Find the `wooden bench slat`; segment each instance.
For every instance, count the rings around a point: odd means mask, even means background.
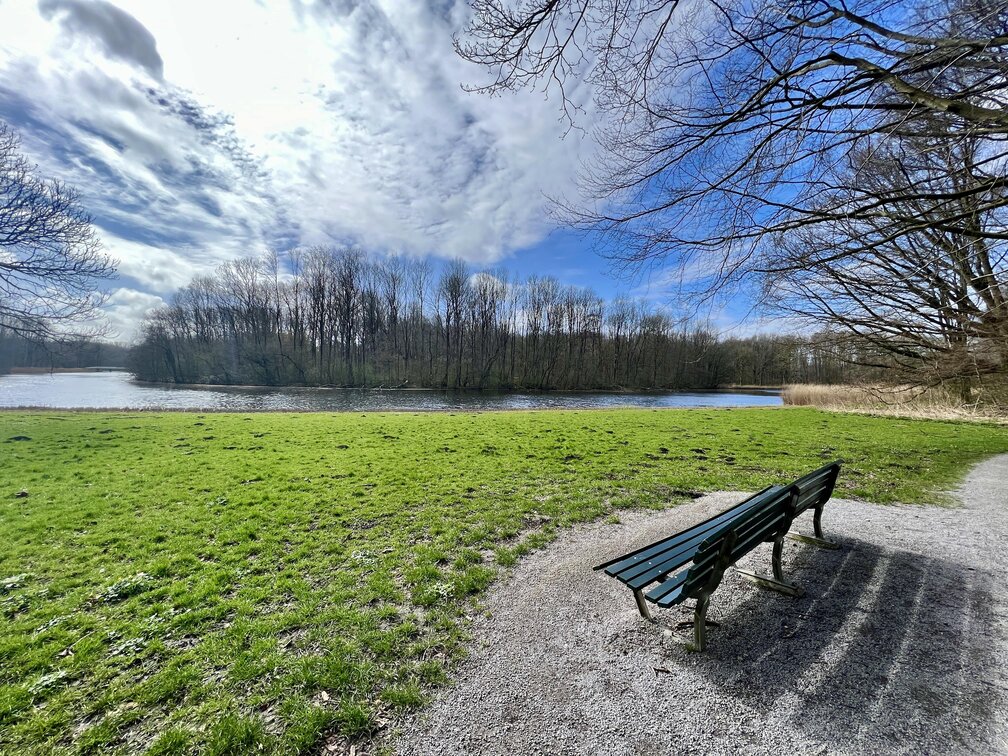
[[[593,567],[594,570],[605,569],[606,574],[618,578],[621,572],[638,564],[643,560],[652,559],[667,550],[673,549],[681,543],[691,539],[700,532],[707,532],[713,527],[729,519],[747,507],[753,505],[757,499],[771,490],[774,486],[769,486],[729,509],[710,518],[686,530],[667,538],[640,548]]]
[[[693,566],[688,570],[684,570],[661,583],[646,594],[646,598],[664,609],[691,596],[695,590],[704,586],[711,577],[723,538],[714,541],[711,548],[704,553],[698,552]],[[742,534],[731,552],[730,561],[734,563],[761,543],[766,540],[768,535],[779,531],[785,520],[784,510],[774,510],[760,520]],[[681,586],[683,589],[674,596],[668,595]]]
[[[759,527],[762,521],[777,514],[782,514],[790,496],[789,489],[779,488],[766,500],[764,507],[758,510],[751,512],[748,518],[734,520],[723,526],[719,531],[712,534],[699,546],[697,553],[699,557],[710,551],[717,551],[720,547],[721,542],[730,531],[734,530],[741,541],[751,529]]]
[[[835,463],[831,463],[794,481],[791,485],[799,487],[806,487],[815,482],[821,480],[830,476],[833,472]]]
[[[686,599],[684,582],[668,586],[668,590],[664,591],[661,598],[651,599],[649,593],[647,598],[661,608],[667,608],[676,605]],[[664,587],[671,582],[667,581],[661,585]]]
[[[606,573],[624,582],[633,579],[642,573],[659,564],[663,564],[667,562],[674,562],[683,551],[689,552],[707,537],[708,531],[703,531],[689,540],[680,542],[648,556],[637,559],[616,571],[614,567],[606,570]],[[692,556],[686,556],[685,563],[691,560]]]
[[[829,463],[795,480],[791,485],[802,487],[812,480],[823,474],[832,472],[834,468],[839,467],[841,463],[837,460]]]
[[[796,480],[791,486],[799,490],[799,500],[796,507],[796,515],[821,504],[828,500],[832,493],[833,484],[840,467],[840,461],[834,461]]]
[[[780,530],[786,521],[786,514],[782,511],[774,511],[761,520],[759,524],[739,533],[737,542],[727,559],[732,565]],[[690,569],[690,573],[684,588],[684,593],[688,596],[706,585],[712,573],[720,551],[722,539],[714,543],[711,548],[704,553],[698,552],[694,567]]]
[[[824,501],[829,489],[829,482],[828,480],[813,488],[800,491],[799,498],[796,508],[796,513],[800,513],[809,508],[813,508]]]
[[[646,545],[596,565],[594,570],[605,570],[607,575],[617,578],[620,572],[644,559],[651,557],[666,549],[674,548],[676,544],[691,537],[695,532],[706,531],[735,514],[774,487],[768,486],[761,491],[738,503],[730,509],[715,515],[694,526],[670,536]]]
[[[800,495],[795,508],[795,516],[799,515],[808,510],[816,507],[821,503],[826,487],[821,487],[808,492],[807,494]]]
[[[773,539],[779,532],[786,519],[785,511],[780,510],[773,512],[760,522],[759,526],[751,528],[746,535],[740,535],[735,547],[731,553],[731,563],[736,562],[763,542]]]
[[[711,538],[711,529],[725,523],[712,523],[707,529],[696,534],[691,540],[681,544],[674,551],[629,567],[615,576],[634,589],[640,588],[692,561],[696,552]],[[768,490],[752,501],[748,512],[761,509],[771,494]],[[735,521],[748,522],[749,512],[737,514]]]
[[[638,566],[617,577],[624,582],[632,589],[639,589],[692,562],[698,546],[707,537],[707,533],[701,533],[667,558],[659,560],[653,560]]]
[[[646,593],[646,598],[656,603],[671,592],[685,583],[691,571],[692,570],[682,570],[682,571],[670,577]]]
[[[827,482],[832,474],[832,470],[827,470],[821,472],[814,476],[809,477],[805,480],[794,482],[792,486],[801,490],[806,491],[821,486]]]

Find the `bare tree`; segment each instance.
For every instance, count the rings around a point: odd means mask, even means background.
[[[437,294],[440,302],[443,306],[444,340],[445,348],[445,364],[443,382],[443,387],[463,388],[462,371],[463,340],[465,324],[463,320],[472,291],[469,281],[469,269],[463,260],[457,258],[450,261],[443,271],[438,284]],[[455,364],[454,379],[450,374],[453,360]]]
[[[488,67],[494,78],[476,89],[489,92],[538,84],[558,86],[566,108],[578,102],[572,92],[582,80],[593,85],[596,109],[609,117],[596,133],[603,151],[597,162],[587,166],[584,190],[600,202],[596,208],[565,207],[568,218],[582,227],[602,231],[606,251],[622,261],[687,263],[698,252],[717,281],[765,267],[757,244],[768,233],[880,210],[875,198],[833,209],[818,201],[822,191],[832,187],[836,162],[876,134],[946,134],[949,125],[987,137],[996,147],[987,164],[1001,166],[983,191],[1006,186],[1004,141],[1008,134],[1008,5],[1002,0],[857,0],[851,4],[820,0],[701,0],[695,4],[670,0],[472,0],[473,20],[455,45],[462,56]],[[990,201],[1008,203],[1003,194]]]
[[[99,281],[112,278],[116,263],[104,253],[90,217],[80,205],[77,191],[58,180],[43,178],[20,150],[20,137],[6,124],[0,121],[0,319],[7,329],[22,333],[49,336],[94,317],[106,296],[95,289]]]
[[[757,277],[779,294],[778,278],[790,284],[788,304],[807,315],[817,313],[820,328],[836,327],[835,302],[855,303],[852,287],[877,293],[878,275],[888,266],[905,272],[887,280],[887,291],[900,290],[887,318],[861,301],[845,318],[874,348],[904,366],[941,359],[940,376],[986,369],[1005,370],[1002,298],[1005,271],[987,264],[1008,237],[1003,211],[1008,207],[1008,2],[1002,0],[700,0],[472,0],[473,20],[456,43],[459,54],[488,68],[493,78],[474,89],[491,92],[537,85],[558,89],[568,117],[576,117],[581,83],[590,83],[602,122],[596,133],[601,155],[586,168],[583,187],[588,203],[556,203],[562,218],[596,234],[602,253],[635,268],[659,263],[681,271],[687,294],[733,294],[733,285]],[[900,307],[920,301],[919,278],[906,272],[923,263],[920,244],[943,244],[942,260],[969,259],[928,273],[955,305],[926,308],[936,317],[959,325],[959,346],[935,350],[933,344],[949,338],[949,329],[918,331],[921,317],[895,318]],[[971,143],[969,161],[944,161],[944,181],[920,180],[919,170],[899,162],[919,148],[948,153]],[[884,187],[864,178],[873,164],[884,168]],[[906,354],[912,330],[918,343]],[[827,239],[843,243],[829,252]]]
[[[382,300],[387,317],[387,327],[391,341],[391,352],[394,356],[399,354],[401,324],[403,312],[403,302],[405,294],[405,268],[402,258],[395,256],[391,256],[386,258],[376,266],[376,273],[380,283]],[[391,366],[394,373],[398,367],[397,363]]]
[[[411,293],[412,299],[405,342],[405,364],[408,373],[411,357],[420,363],[419,379],[421,383],[428,383],[433,372],[433,351],[431,345],[433,331],[427,319],[426,310],[430,281],[432,273],[429,258],[412,259],[408,266],[409,285],[406,290]],[[427,359],[423,360],[425,350]],[[413,334],[412,340],[409,333]]]
[[[868,347],[855,352],[856,359],[871,366],[894,368],[902,378],[930,383],[958,381],[963,401],[970,401],[973,381],[1008,368],[1008,244],[990,231],[1005,227],[1007,208],[989,209],[986,195],[974,190],[989,183],[989,174],[983,166],[983,140],[972,135],[950,135],[945,139],[904,139],[858,154],[851,164],[846,186],[834,190],[822,201],[841,207],[849,195],[874,196],[887,206],[887,213],[851,217],[778,235],[771,259],[782,273],[766,281],[770,301],[781,310],[818,326],[827,325],[832,339],[855,340]]]
[[[617,385],[654,388],[710,387],[724,381],[780,383],[789,374],[810,380],[835,380],[829,355],[799,339],[772,339],[757,345],[749,341],[721,342],[706,328],[676,333],[670,320],[638,300],[607,303],[592,291],[560,286],[555,279],[535,277],[515,283],[503,268],[472,272],[459,259],[446,263],[435,277],[429,261],[413,261],[392,293],[388,260],[375,261],[358,250],[318,247],[284,254],[291,262],[289,275],[279,275],[280,258],[273,253],[224,263],[213,276],[199,276],[176,293],[169,304],[152,312],[143,325],[143,343],[132,352],[133,369],[145,379],[183,383],[342,384],[348,386],[420,386],[469,389],[527,388],[540,389],[611,388]],[[0,357],[25,351],[24,341],[10,340],[0,327]],[[397,341],[391,330],[397,320],[402,334]]]

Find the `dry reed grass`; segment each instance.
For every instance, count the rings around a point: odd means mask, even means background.
[[[793,384],[784,387],[782,397],[785,405],[800,406],[812,406],[826,410],[927,419],[989,421],[1008,424],[1008,413],[1005,406],[980,393],[977,402],[963,403],[957,394],[946,387],[890,386],[868,384],[846,385]]]

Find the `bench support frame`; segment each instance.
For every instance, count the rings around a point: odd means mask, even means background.
[[[827,549],[840,549],[840,544],[833,540],[826,538],[823,532],[821,522],[824,506],[831,497],[834,491],[840,470],[840,464],[836,463],[830,477],[829,482],[814,510],[813,517],[813,523],[814,537],[798,532],[788,533],[788,537],[794,540],[810,544]]]
[[[823,511],[824,503],[815,508],[813,516],[813,522],[814,536],[807,535],[799,532],[794,532],[788,533],[788,537],[793,540],[818,546],[824,548],[834,550],[840,548],[840,544],[833,540],[826,538],[823,532],[821,524],[821,519]]]
[[[710,593],[705,591],[697,596],[697,601],[694,613],[693,634],[693,651],[702,652],[706,646],[706,635],[705,631],[707,622],[706,616],[710,601]]]
[[[756,584],[760,587],[776,591],[791,596],[800,596],[804,594],[804,589],[795,582],[787,581],[784,577],[781,564],[783,547],[783,535],[779,535],[773,542],[772,565],[773,572],[772,576],[761,573],[735,568],[735,572]]]
[[[643,589],[634,589],[633,594],[640,614],[645,620],[653,621],[653,619],[643,593]]]
[[[840,548],[840,544],[835,541],[808,535],[801,533],[789,533],[788,536],[792,540],[817,546],[826,549],[835,550]]]
[[[724,539],[713,570],[707,583],[695,594],[696,604],[694,614],[692,651],[702,652],[706,646],[706,616],[709,606],[711,594],[717,589],[722,581],[724,573],[731,565],[731,554],[737,541],[737,533],[732,529]]]

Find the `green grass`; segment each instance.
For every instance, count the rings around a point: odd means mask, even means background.
[[[614,411],[462,414],[180,414],[0,413],[0,753],[309,753],[331,738],[368,736],[399,711],[422,705],[463,650],[474,598],[520,556],[550,541],[565,525],[605,517],[615,521],[622,508],[666,506],[708,489],[756,489],[797,475],[836,457],[847,460],[837,493],[880,501],[934,502],[980,457],[1008,450],[1008,428],[833,414],[804,409],[759,410]]]

